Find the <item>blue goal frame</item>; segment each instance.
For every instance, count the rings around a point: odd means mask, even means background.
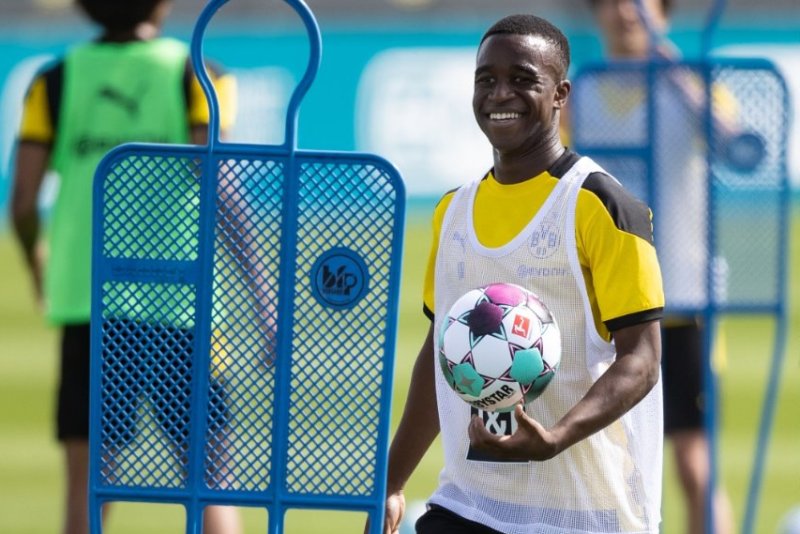
[[[703,381],[707,406],[704,423],[710,435],[711,489],[717,482],[718,412],[718,388],[711,351],[719,319],[724,314],[756,314],[774,318],[776,327],[769,373],[761,414],[742,530],[745,534],[753,532],[763,478],[763,472],[779,389],[788,331],[788,256],[791,198],[787,158],[789,94],[783,77],[771,62],[758,58],[707,58],[697,61],[675,61],[659,58],[639,62],[597,63],[586,65],[574,76],[571,109],[573,144],[578,152],[596,159],[654,209],[654,222],[658,231],[659,215],[656,209],[661,192],[659,183],[669,177],[658,175],[657,133],[660,121],[669,120],[657,105],[658,92],[670,83],[669,78],[689,72],[702,82],[703,99],[697,115],[706,144],[704,149],[707,226],[702,239],[708,259],[734,255],[737,259],[731,267],[731,283],[741,282],[752,287],[723,297],[717,295],[718,274],[709,260],[705,272],[705,299],[702,303],[674,305],[667,300],[666,312],[701,315],[705,322]],[[623,135],[625,141],[581,135],[582,130],[599,126],[593,122],[594,105],[581,106],[582,92],[604,81],[628,83],[633,79],[645,89],[643,129],[640,136]],[[713,104],[715,87],[732,81],[742,84],[763,82],[773,90],[765,108],[744,110],[756,120],[742,121],[751,129],[729,137],[722,131],[720,106]],[[766,223],[760,228],[742,223],[738,229],[731,231],[732,223],[738,217],[742,220],[760,216]],[[706,531],[713,532],[713,513],[707,513]],[[613,170],[614,161],[627,161],[628,169]],[[706,507],[711,511],[711,496],[709,492]],[[752,276],[758,276],[760,285],[752,283]],[[666,278],[671,267],[662,265]],[[758,113],[767,118],[759,122]]]
[[[311,508],[368,512],[373,534],[382,532],[386,492],[387,457],[406,193],[399,172],[385,159],[364,153],[299,150],[297,146],[297,111],[319,68],[322,38],[314,15],[302,0],[285,0],[301,17],[311,43],[309,64],[288,105],[284,143],[274,147],[220,142],[219,104],[203,60],[203,38],[211,18],[228,0],[211,0],[199,17],[192,40],[191,58],[210,105],[209,141],[206,146],[127,144],[112,150],[99,165],[94,181],[93,224],[89,507],[92,533],[101,533],[101,505],[113,501],[172,503],[186,507],[186,533],[200,533],[204,507],[217,504],[266,508],[271,534],[282,533],[286,510]]]

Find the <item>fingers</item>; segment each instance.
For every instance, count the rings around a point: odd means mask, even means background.
[[[471,445],[476,449],[496,457],[511,460],[527,461],[534,458],[528,458],[527,448],[531,445],[536,443],[536,432],[532,433],[526,429],[533,428],[542,428],[524,412],[524,408],[520,405],[515,407],[515,418],[518,424],[518,428],[512,436],[500,436],[493,434],[486,429],[482,419],[477,416],[473,416],[468,427],[468,432]],[[533,442],[528,441],[532,436]]]
[[[516,406],[514,414],[519,428],[524,428],[529,432],[533,432],[539,435],[544,435],[547,431],[538,421],[528,415],[525,411],[524,406],[520,404]]]
[[[522,404],[518,404],[515,408],[514,414],[518,424],[521,425],[526,424],[530,424],[533,419],[529,417],[526,413]]]
[[[470,441],[473,447],[480,450],[489,451],[497,450],[501,438],[489,432],[486,428],[481,417],[475,415],[472,418],[468,427],[468,433]]]
[[[483,433],[489,433],[486,430],[482,420],[478,415],[473,415],[468,426],[468,435],[471,442],[474,446],[478,446],[482,442],[483,438]]]
[[[383,525],[382,534],[398,534],[400,526],[405,510],[405,500],[403,495],[401,493],[397,494],[391,494],[387,497],[385,511],[385,516]]]

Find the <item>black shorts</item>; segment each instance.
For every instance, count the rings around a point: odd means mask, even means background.
[[[65,325],[62,330],[60,350],[60,364],[59,383],[57,393],[56,420],[56,434],[59,441],[70,439],[88,440],[89,426],[90,329],[89,324]]]
[[[122,448],[136,436],[142,401],[148,400],[159,427],[180,451],[188,445],[191,396],[193,334],[189,330],[159,325],[150,326],[128,321],[106,321],[104,333],[104,345],[109,352],[104,355],[102,425],[103,440],[107,446]],[[89,431],[90,328],[88,324],[64,326],[61,353],[61,374],[58,397],[57,418],[57,439],[87,439]],[[210,378],[208,429],[209,435],[220,435],[227,428],[230,417],[227,394],[221,382],[214,377]]]
[[[704,428],[703,375],[703,340],[704,330],[699,321],[688,322],[665,326],[662,331],[662,374],[664,397],[664,429],[666,434],[687,430],[696,430]]]
[[[501,534],[500,532],[479,523],[468,520],[440,506],[431,504],[428,509],[417,521],[415,525],[417,534]]]

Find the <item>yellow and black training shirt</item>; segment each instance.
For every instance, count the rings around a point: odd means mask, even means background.
[[[649,208],[630,194],[612,177],[604,173],[592,173],[586,179],[578,195],[575,218],[577,253],[587,290],[597,331],[607,340],[611,338],[610,333],[618,329],[661,318],[664,305],[664,297],[659,267],[653,242],[652,216]],[[490,171],[479,186],[474,205],[474,228],[478,239],[485,247],[496,248],[505,245],[524,229],[542,206],[560,179],[580,159],[576,153],[567,150],[549,170],[518,184],[506,185],[499,183]],[[429,318],[433,319],[435,264],[443,220],[455,190],[444,195],[435,209],[433,219],[433,242],[427,265],[424,289],[424,311]]]

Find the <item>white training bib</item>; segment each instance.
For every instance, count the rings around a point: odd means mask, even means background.
[[[657,533],[660,520],[662,446],[661,382],[632,410],[611,425],[545,462],[497,462],[470,449],[467,428],[472,413],[480,414],[491,433],[510,435],[517,429],[513,413],[502,414],[479,412],[461,399],[449,388],[436,361],[430,363],[435,366],[437,395],[445,462],[437,489],[430,502],[446,507],[459,515],[508,534],[619,533]],[[575,237],[575,212],[579,189],[589,174],[604,171],[588,158],[582,158],[561,179],[538,213],[518,235],[501,248],[483,247],[473,229],[473,208],[479,180],[457,191],[444,217],[436,261],[435,282],[435,332],[455,300],[471,289],[497,282],[516,283],[537,294],[554,315],[562,336],[562,358],[554,379],[542,395],[526,407],[527,413],[546,427],[551,427],[584,396],[596,379],[604,373],[615,357],[615,348],[597,333],[578,258]],[[438,355],[438,334],[434,353]]]

